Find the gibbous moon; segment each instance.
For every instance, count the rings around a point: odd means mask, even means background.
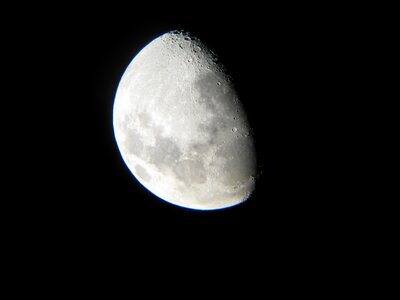
[[[183,207],[201,210],[213,210],[232,206],[247,200],[255,189],[256,157],[253,136],[244,110],[230,78],[214,53],[199,40],[186,33],[174,31],[165,34],[153,40],[136,55],[123,74],[116,93],[113,111],[113,124],[116,141],[123,159],[130,171],[142,185],[155,195],[168,202]]]

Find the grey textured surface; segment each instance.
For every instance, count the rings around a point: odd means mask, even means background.
[[[213,53],[198,40],[184,33],[172,32],[163,35],[150,43],[133,59],[121,79],[115,99],[113,117],[115,137],[123,159],[135,177],[150,191],[164,200],[183,207],[206,210],[223,208],[243,202],[251,195],[255,186],[256,158],[253,139],[246,116],[234,87]]]

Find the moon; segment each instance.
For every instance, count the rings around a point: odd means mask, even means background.
[[[164,34],[154,39],[135,56],[126,69],[119,83],[115,97],[113,111],[113,125],[115,138],[123,160],[133,175],[145,188],[158,197],[172,204],[187,208],[201,210],[213,210],[234,206],[247,200],[255,190],[256,155],[253,135],[247,116],[231,79],[215,54],[198,39],[185,32],[172,31]]]

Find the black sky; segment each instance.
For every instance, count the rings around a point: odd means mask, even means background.
[[[11,109],[10,114],[20,114],[24,121],[16,127],[19,134],[25,136],[24,147],[13,147],[9,141],[10,149],[24,161],[14,164],[14,176],[19,184],[15,187],[19,217],[10,226],[19,227],[24,236],[35,242],[62,245],[66,247],[86,249],[88,256],[103,251],[124,256],[131,252],[151,253],[162,252],[164,258],[179,249],[189,258],[191,252],[210,258],[243,255],[247,259],[236,261],[240,264],[276,262],[313,244],[323,248],[329,243],[327,236],[334,238],[342,220],[347,218],[346,205],[337,194],[335,187],[347,184],[326,171],[336,162],[332,154],[337,147],[332,141],[334,112],[345,107],[336,89],[345,82],[336,74],[340,71],[352,34],[340,35],[345,17],[332,14],[330,9],[322,8],[317,13],[308,7],[234,6],[228,11],[216,6],[210,10],[205,7],[169,7],[156,13],[150,8],[98,4],[94,7],[48,7],[34,14],[27,9],[24,25],[16,26],[18,18],[8,24],[8,34],[12,40],[7,49],[19,59],[13,61],[10,89],[17,100],[23,98],[23,110]],[[197,36],[217,54],[233,78],[254,130],[261,174],[254,195],[246,203],[224,210],[205,212],[183,209],[160,200],[143,188],[130,173],[121,158],[114,139],[112,127],[112,106],[119,79],[132,58],[155,37],[174,29],[188,31]]]

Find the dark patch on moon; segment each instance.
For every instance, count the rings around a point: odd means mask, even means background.
[[[201,77],[194,82],[194,85],[200,95],[199,102],[200,104],[204,105],[209,112],[213,113],[217,110],[214,101],[215,95],[220,94],[222,91],[221,87],[217,85],[218,79],[215,74],[211,72]]]
[[[143,113],[138,116],[141,124],[151,125],[151,129],[155,136],[155,146],[146,145],[143,141],[141,136],[137,129],[128,127],[128,123],[125,119],[120,128],[124,128],[123,132],[126,132],[126,137],[125,142],[121,143],[123,148],[129,153],[131,153],[148,161],[148,162],[158,166],[162,166],[173,167],[180,158],[182,154],[175,142],[171,139],[161,135],[161,129],[153,124],[151,124],[151,118],[145,113]]]
[[[198,127],[199,130],[207,133],[212,136],[215,136],[219,130],[219,127],[216,121],[210,121],[212,122],[201,124],[199,124]]]
[[[213,114],[224,115],[228,114],[230,116],[238,113],[241,108],[239,105],[238,96],[231,83],[225,85],[221,85],[222,79],[213,72],[209,72],[198,79],[194,83],[195,88],[196,88],[200,95],[199,103],[205,106],[207,110]]]
[[[227,116],[233,116],[239,113],[240,110],[238,106],[237,97],[238,97],[236,93],[233,89],[228,89],[225,93],[221,94],[216,97],[215,101],[221,114]]]
[[[187,159],[179,162],[174,170],[175,175],[176,174],[177,178],[184,182],[186,184],[190,186],[194,183],[199,184],[204,183],[206,180],[206,176],[205,169],[202,162],[201,162],[197,160],[191,160]]]
[[[253,154],[252,148],[250,143],[244,142],[233,144],[228,144],[221,147],[217,150],[216,155],[218,157],[224,157],[226,160],[222,168],[224,175],[220,177],[222,183],[229,185],[234,185],[241,184],[249,180],[250,176],[255,176],[254,172],[256,163]]]
[[[210,145],[212,145],[212,140],[211,140],[207,143],[196,143],[191,145],[191,147],[192,151],[190,152],[195,152],[201,155],[202,154],[204,154],[209,151]]]
[[[151,120],[151,118],[148,113],[144,112],[142,112],[138,114],[138,118],[140,122],[140,124],[141,126],[146,128],[150,126]]]
[[[128,128],[126,124],[123,124],[127,130],[125,131],[126,133],[125,140],[122,145],[127,149],[129,153],[132,153],[138,156],[140,156],[143,151],[144,147],[142,140],[139,133],[136,129],[132,128]]]
[[[146,170],[145,168],[144,168],[140,165],[136,165],[135,167],[136,175],[141,179],[144,181],[149,181],[151,180],[151,176],[150,175]]]
[[[156,142],[154,147],[147,147],[146,152],[149,158],[149,162],[150,162],[158,166],[164,165],[163,166],[173,167],[180,158],[182,154],[175,142],[171,139],[160,135],[155,137],[156,138]]]

